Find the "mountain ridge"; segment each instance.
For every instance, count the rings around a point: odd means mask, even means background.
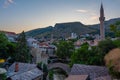
[[[26,35],[29,36],[35,37],[39,38],[44,37],[50,38],[52,34],[53,36],[53,37],[57,38],[64,37],[69,37],[72,32],[78,33],[76,34],[79,35],[90,33],[99,33],[99,24],[87,25],[86,25],[82,23],[77,21],[78,22],[70,22],[60,23],[56,23],[54,27],[52,26],[50,26],[43,28],[34,29],[26,32]],[[114,18],[109,20],[108,20],[104,22],[105,26],[105,28],[106,32],[110,32],[110,27],[109,29],[110,24],[112,24],[116,22],[116,21],[120,21],[120,18]]]

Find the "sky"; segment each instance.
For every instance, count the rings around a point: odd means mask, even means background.
[[[49,26],[53,26],[57,23],[75,22],[82,22],[82,23],[87,25],[91,24],[95,24],[99,23],[99,19],[101,2],[103,3],[104,10],[106,19],[107,20],[114,18],[116,18],[120,17],[120,8],[119,10],[120,4],[120,0],[0,0],[0,30],[9,31],[19,33],[23,31],[23,30],[26,31],[38,28],[41,28]]]

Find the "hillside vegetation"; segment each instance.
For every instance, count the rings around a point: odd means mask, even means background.
[[[89,25],[85,25],[79,22],[70,22],[66,23],[56,23],[54,27],[50,26],[48,27],[35,29],[30,31],[26,32],[27,36],[37,37],[38,38],[45,37],[50,38],[52,34],[54,36],[52,37],[58,38],[65,37],[69,37],[72,32],[77,33],[77,35],[79,35],[89,33],[99,33],[99,24]],[[120,18],[114,18],[116,19],[111,19],[107,21],[105,21],[105,25],[106,35],[111,33],[110,30],[110,26],[109,28],[110,24],[116,23],[114,22],[119,21],[120,21]]]

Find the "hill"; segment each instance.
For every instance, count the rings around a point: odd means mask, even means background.
[[[64,37],[69,37],[72,32],[78,33],[76,34],[79,35],[89,33],[99,33],[99,24],[89,25],[85,25],[79,22],[69,22],[67,23],[56,23],[54,27],[50,26],[49,27],[36,29],[26,32],[27,36],[37,37],[38,38],[45,37],[50,38],[51,36],[52,34],[53,36],[53,37],[57,38]],[[109,29],[110,24],[112,24],[116,22],[116,21],[120,21],[120,18],[113,18],[115,19],[111,19],[107,21],[105,21],[105,24],[106,34],[109,33],[110,33],[110,27]]]

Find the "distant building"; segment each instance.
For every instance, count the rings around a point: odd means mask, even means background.
[[[53,56],[55,52],[55,50],[58,48],[54,45],[49,44],[46,42],[41,42],[43,43],[39,43],[39,46],[40,50],[41,50],[50,56]]]
[[[47,52],[40,50],[42,49],[36,48],[31,48],[32,61],[34,63],[40,63],[41,62],[45,64],[48,64],[48,54],[45,53]]]
[[[17,34],[15,32],[2,31],[3,32],[4,32],[6,36],[10,42],[16,42]]]
[[[104,11],[103,4],[101,4],[100,13],[100,18],[99,16],[100,24],[100,39],[103,40],[105,39],[105,31],[104,22],[105,18],[104,15]]]
[[[38,48],[39,47],[39,43],[36,39],[32,38],[27,38],[27,43],[29,47]]]
[[[43,78],[43,72],[37,68],[35,64],[24,63],[16,62],[12,64],[9,68],[7,72],[7,80],[42,80]]]
[[[71,39],[76,39],[77,38],[77,34],[73,32],[72,34],[71,32]]]

